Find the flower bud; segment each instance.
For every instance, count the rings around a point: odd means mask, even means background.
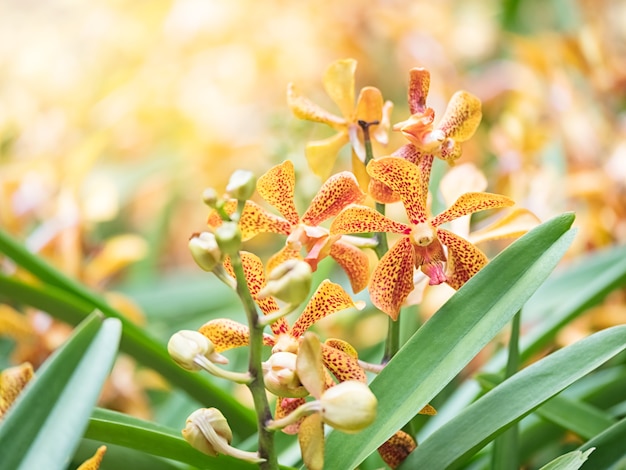
[[[204,203],[209,207],[215,209],[217,206],[219,199],[217,192],[214,188],[206,188],[202,194],[202,199]]]
[[[248,200],[254,192],[256,188],[256,179],[253,173],[246,170],[237,170],[232,174],[225,191],[232,197],[240,201]]]
[[[258,297],[261,298],[272,296],[291,305],[298,305],[306,300],[310,292],[312,280],[312,272],[311,267],[307,262],[295,259],[289,259],[280,264],[269,273],[268,280],[266,286],[259,292]]]
[[[223,253],[230,255],[236,254],[239,250],[241,246],[242,236],[241,231],[236,222],[225,221],[222,225],[215,230],[215,236],[217,244]]]
[[[181,431],[185,440],[198,450],[208,455],[215,457],[220,453],[228,453],[224,451],[229,445],[232,440],[232,432],[223,414],[217,408],[203,408],[195,411],[187,418],[185,428]]]
[[[354,433],[360,431],[371,424],[376,417],[377,399],[366,384],[357,381],[349,380],[338,384],[326,390],[320,398],[321,410],[323,421],[327,424],[340,431],[348,433]]]
[[[221,253],[214,235],[208,232],[203,232],[201,233],[192,235],[189,241],[188,246],[195,262],[204,270],[210,272],[221,262]]]
[[[278,352],[271,355],[263,365],[265,387],[272,393],[281,397],[298,398],[307,396],[309,393],[300,381],[296,371],[296,354],[289,352]]]
[[[173,360],[184,369],[192,371],[197,371],[203,368],[198,362],[196,358],[200,356],[205,358],[212,362],[224,362],[224,357],[216,353],[212,342],[206,337],[197,331],[189,330],[182,330],[172,335],[168,343],[168,351]]]

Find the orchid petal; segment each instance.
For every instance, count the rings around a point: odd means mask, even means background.
[[[13,367],[11,367],[0,372],[0,421],[4,415],[28,383],[33,378],[33,368],[31,364],[27,362]]]
[[[352,168],[352,172],[355,176],[358,182],[359,186],[363,191],[367,191],[370,178],[367,172],[363,161],[356,152],[353,144],[353,149],[351,154]]]
[[[350,172],[344,171],[331,176],[322,186],[311,202],[308,209],[302,217],[302,223],[312,226],[316,226],[327,219],[336,215],[345,207],[350,204],[362,202],[366,196],[360,189],[354,175]]]
[[[442,224],[453,220],[465,215],[484,210],[511,206],[515,204],[513,200],[505,196],[491,193],[465,193],[458,198],[449,208],[431,220],[431,224],[436,227]]]
[[[383,105],[382,114],[380,124],[375,127],[371,133],[371,138],[382,145],[387,145],[389,141],[389,131],[391,128],[391,114],[393,110],[393,103],[390,101],[386,101]]]
[[[466,163],[450,168],[442,178],[439,185],[439,189],[447,206],[452,205],[461,195],[471,192],[484,192],[488,184],[487,180],[483,173],[472,163]]]
[[[6,336],[13,339],[18,343],[24,340],[26,340],[36,335],[35,329],[29,321],[27,316],[20,313],[8,305],[4,304],[0,304],[0,336]]]
[[[299,94],[294,84],[290,83],[287,90],[287,103],[292,112],[297,118],[314,122],[324,123],[338,130],[342,128],[346,125],[346,120],[325,110],[307,98]]]
[[[409,109],[411,114],[422,113],[426,110],[426,102],[429,91],[430,81],[430,74],[425,68],[414,68],[410,70],[410,74],[408,96]]]
[[[220,352],[237,347],[245,346],[249,344],[249,327],[233,320],[221,318],[208,321],[197,330],[214,344],[216,352]]]
[[[330,228],[330,234],[349,234],[358,233],[385,232],[407,234],[411,232],[411,227],[405,224],[394,221],[384,216],[375,210],[365,206],[353,205],[346,207],[333,221]]]
[[[357,293],[366,288],[369,277],[369,258],[362,250],[354,246],[349,243],[339,240],[331,245],[330,255],[341,267],[346,273],[349,279],[353,293]]]
[[[453,289],[458,289],[488,263],[488,259],[484,253],[468,241],[444,229],[437,229],[437,235],[439,239],[448,249],[448,259],[446,272],[447,282]]]
[[[401,430],[397,432],[378,448],[378,452],[385,463],[392,469],[397,468],[417,446],[415,440],[407,433]]]
[[[305,154],[310,168],[313,173],[324,180],[331,174],[338,153],[343,146],[349,142],[349,137],[347,131],[341,131],[328,138],[307,143],[305,150]]]
[[[393,191],[385,184],[371,177],[368,188],[368,192],[376,202],[384,204],[388,204],[400,201],[401,199],[399,195]]]
[[[98,470],[99,468],[105,453],[107,449],[107,447],[103,445],[98,448],[93,456],[87,460],[76,469],[78,470]]]
[[[356,359],[358,359],[358,353],[356,349],[352,345],[346,341],[340,339],[334,338],[328,338],[323,344],[327,346],[336,349],[345,353],[351,356]]]
[[[397,319],[401,306],[413,288],[414,250],[409,237],[403,237],[382,257],[373,273],[369,287],[372,303],[378,308],[390,316],[393,320]]]
[[[326,316],[344,309],[357,306],[341,286],[324,279],[312,296],[304,310],[294,324],[290,333],[292,337],[299,338],[313,324]]]
[[[445,161],[450,165],[453,165],[462,155],[462,148],[460,143],[450,138],[446,138],[442,143],[440,147],[440,151],[437,156],[441,159]]]
[[[298,438],[301,450],[302,459],[307,469],[312,470],[323,470],[324,464],[324,437],[322,417],[318,412],[304,418],[300,425],[298,433]]]
[[[218,211],[212,208],[207,218],[207,223],[208,227],[214,230],[222,225],[223,221]],[[230,216],[234,213],[237,207],[237,199],[231,199],[224,202],[223,209],[226,214]]]
[[[475,132],[478,127],[482,117],[481,102],[477,97],[466,91],[457,91],[451,98],[443,117],[437,126],[437,128],[443,131],[446,137],[454,139],[459,142],[463,142],[469,139]]]
[[[271,256],[266,264],[266,269],[268,273],[269,273],[279,265],[286,261],[290,259],[302,259],[300,252],[300,247],[293,246],[289,243],[282,247],[278,252]]]
[[[348,380],[356,380],[365,383],[367,380],[365,372],[358,363],[358,359],[347,353],[334,348],[327,345],[323,344],[321,348],[323,361],[326,366],[341,383]]]
[[[367,165],[367,170],[371,177],[381,182],[387,186],[393,191],[399,194],[407,212],[407,214],[412,223],[417,224],[425,222],[427,218],[425,205],[427,193],[424,192],[423,180],[420,169],[417,165],[398,157],[386,157],[375,160],[373,160]]]
[[[291,230],[291,224],[286,220],[265,210],[265,209],[252,201],[246,201],[245,205],[238,224],[242,234],[242,240],[246,241],[261,233],[266,233],[289,234]],[[222,225],[222,221],[217,214],[216,211],[212,211],[209,215],[207,223],[213,229]],[[230,201],[224,206],[228,213]],[[232,201],[234,207],[236,205],[236,201]],[[230,213],[234,213],[234,208]]]
[[[285,417],[297,409],[297,408],[305,403],[305,398],[291,398],[277,397],[274,420],[279,420]],[[290,435],[297,434],[303,419],[302,418],[295,423],[294,423],[282,428],[282,432]]]
[[[363,121],[367,123],[378,121],[379,124],[375,124],[370,127],[370,132],[373,132],[376,127],[381,123],[383,108],[383,99],[382,94],[379,89],[369,86],[361,89],[356,105],[354,118],[351,120],[354,122]]]
[[[274,166],[258,179],[257,184],[257,190],[261,197],[280,212],[288,222],[294,225],[298,223],[299,217],[295,207],[294,199],[295,189],[295,173],[293,164],[290,160],[286,160],[281,164]]]
[[[418,163],[422,158],[423,152],[418,149],[415,145],[411,144],[407,144],[394,151],[390,156],[402,158],[414,164],[418,165]]]
[[[507,238],[516,238],[524,234],[539,224],[540,220],[537,216],[527,209],[521,208],[514,208],[508,214],[486,227],[471,234],[471,242],[475,244],[486,241]]]
[[[305,332],[301,343],[298,350],[296,361],[296,370],[301,383],[314,398],[319,399],[325,389],[325,377],[324,364],[322,358],[322,348],[319,338],[314,334],[310,332]]]
[[[344,118],[351,119],[354,107],[355,73],[357,65],[357,61],[353,59],[338,60],[331,64],[324,75],[323,80],[323,85],[327,93],[330,97],[338,106]]]

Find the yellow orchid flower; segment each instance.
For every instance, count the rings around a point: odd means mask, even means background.
[[[505,196],[480,192],[463,194],[445,211],[434,217],[428,216],[427,205],[428,185],[433,154],[422,154],[416,165],[402,158],[387,157],[371,161],[366,169],[370,175],[399,195],[409,218],[409,224],[394,221],[368,207],[356,205],[349,206],[336,217],[330,229],[331,234],[341,234],[375,232],[386,232],[404,235],[380,260],[371,278],[369,288],[373,304],[396,320],[401,306],[414,287],[413,278],[413,268],[420,268],[430,279],[429,284],[436,285],[445,282],[455,289],[459,288],[487,263],[487,257],[476,246],[459,236],[439,226],[445,223],[480,210],[499,208],[514,205],[513,201]],[[447,255],[443,249],[447,246]]]
[[[359,124],[359,120],[368,123],[379,121],[370,127],[370,135],[373,140],[383,145],[387,145],[390,116],[393,106],[390,101],[383,102],[381,91],[374,87],[366,87],[361,90],[355,106],[355,73],[358,61],[351,59],[342,59],[331,64],[323,77],[323,85],[327,93],[339,108],[341,115],[330,113],[300,94],[293,83],[288,84],[287,98],[288,104],[295,116],[301,119],[327,124],[338,132],[327,139],[307,143],[305,152],[310,167],[314,174],[325,180],[332,172],[338,152],[345,144],[350,143],[352,148],[352,168],[360,183],[366,187],[367,176],[364,171],[365,151],[362,129]]]
[[[443,117],[435,127],[434,122],[435,113],[433,109],[426,106],[426,99],[428,94],[430,82],[430,75],[428,71],[422,68],[413,68],[410,72],[408,99],[411,115],[408,119],[393,126],[393,130],[399,130],[416,148],[422,152],[430,153],[452,164],[461,156],[461,143],[469,139],[475,132],[482,118],[481,102],[477,97],[466,91],[458,91],[451,97]]]
[[[270,259],[267,266],[269,271],[287,259],[301,257],[300,253],[303,248],[306,252],[304,259],[315,270],[319,261],[327,256],[331,256],[347,274],[354,292],[359,292],[366,287],[369,275],[369,261],[367,255],[353,244],[367,240],[329,235],[328,229],[320,226],[325,220],[336,215],[349,204],[362,202],[366,195],[361,191],[353,174],[349,172],[342,172],[334,175],[325,182],[311,202],[309,207],[301,217],[297,213],[294,197],[295,191],[295,175],[293,163],[288,160],[272,168],[257,180],[257,191],[264,200],[279,211],[282,217],[270,213],[254,202],[247,201],[239,221],[243,240],[247,240],[260,233],[268,232],[287,235],[286,247]],[[213,229],[221,225],[222,221],[217,211],[212,211],[208,218],[208,225]],[[234,212],[237,204],[235,200],[227,202],[224,208],[228,214]]]

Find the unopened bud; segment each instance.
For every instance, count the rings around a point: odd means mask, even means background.
[[[203,357],[212,362],[224,363],[225,358],[217,353],[212,342],[206,337],[197,331],[189,330],[182,330],[172,335],[168,343],[168,351],[173,360],[184,369],[192,371],[197,371],[204,368],[198,358]]]
[[[256,179],[251,171],[244,170],[237,170],[232,174],[225,191],[232,197],[240,201],[248,200],[253,194],[256,188]]]
[[[371,424],[374,420],[376,416],[377,400],[367,385],[359,381],[349,380],[338,384],[326,390],[320,398],[321,410],[321,414],[324,422],[329,425],[338,430],[347,433],[355,433],[360,431]]]
[[[276,395],[281,397],[298,398],[307,396],[309,393],[300,381],[296,371],[296,354],[289,352],[278,352],[271,355],[265,363],[263,363],[264,379],[265,386],[267,390]]]
[[[208,455],[215,457],[220,453],[227,453],[223,450],[229,445],[232,440],[232,432],[223,414],[217,408],[203,408],[195,411],[187,418],[185,427],[182,431],[183,438],[195,448]]]
[[[259,292],[258,297],[261,298],[272,296],[291,305],[298,305],[305,301],[310,292],[312,280],[312,272],[311,267],[307,262],[290,258],[279,265],[269,273],[268,280],[266,286]]]
[[[242,235],[240,230],[236,222],[225,221],[222,225],[215,230],[215,237],[218,245],[222,252],[229,255],[233,255],[237,253],[241,247]]]
[[[200,232],[202,233],[192,235],[188,243],[188,247],[195,262],[204,270],[210,272],[221,262],[221,252],[217,243],[216,238],[212,233],[206,232]]]
[[[226,420],[221,412],[215,408],[204,408],[195,411],[186,419],[186,426],[182,431],[183,438],[196,449],[208,455],[215,457],[220,454],[229,455],[233,457],[253,463],[259,463],[266,460],[259,458],[258,453],[245,451],[229,446],[232,439],[232,432]]]
[[[207,188],[203,191],[202,195],[202,199],[204,203],[205,204],[209,207],[212,208],[216,208],[217,205],[219,200],[219,197],[216,190],[213,188]]]

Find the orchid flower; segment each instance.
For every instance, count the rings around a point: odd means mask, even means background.
[[[305,151],[311,171],[322,179],[326,179],[331,173],[339,150],[350,141],[352,149],[352,169],[363,187],[368,178],[364,170],[365,152],[363,133],[358,121],[369,123],[378,122],[370,127],[370,134],[373,140],[383,145],[387,145],[390,116],[393,105],[389,100],[384,103],[381,92],[376,87],[366,87],[361,90],[355,106],[355,71],[358,63],[353,59],[344,59],[332,63],[323,77],[323,84],[327,93],[340,109],[341,116],[328,112],[300,94],[291,82],[288,86],[288,104],[295,116],[301,119],[327,124],[338,132],[327,139],[307,143]]]
[[[400,196],[409,220],[409,224],[394,221],[366,206],[353,205],[346,208],[335,218],[330,230],[332,234],[379,232],[397,233],[403,235],[381,259],[372,276],[369,287],[372,303],[396,320],[401,306],[414,287],[412,270],[419,267],[430,279],[430,285],[446,283],[455,289],[459,288],[489,261],[482,251],[463,238],[439,226],[462,216],[486,209],[493,209],[514,205],[513,201],[507,197],[495,194],[478,192],[463,194],[445,211],[434,217],[428,216],[427,205],[428,185],[433,155],[423,154],[416,165],[402,158],[387,157],[371,161],[367,168],[368,173]],[[447,246],[447,255],[443,249]]]
[[[262,232],[283,234],[288,236],[285,247],[268,261],[268,272],[287,259],[301,257],[300,252],[303,248],[306,252],[304,259],[315,270],[319,261],[327,256],[331,256],[343,269],[347,274],[354,292],[358,292],[366,287],[369,274],[369,258],[355,244],[367,242],[369,240],[353,237],[329,236],[328,230],[320,225],[327,219],[336,215],[347,205],[363,201],[365,195],[360,189],[353,174],[349,172],[342,172],[334,175],[325,182],[311,202],[309,207],[301,217],[297,213],[294,197],[295,191],[295,175],[293,163],[288,160],[272,168],[257,180],[257,191],[264,200],[279,211],[282,217],[270,213],[254,202],[247,201],[238,223],[245,241]],[[222,224],[222,220],[216,210],[209,214],[208,224],[212,229]],[[228,214],[234,212],[237,204],[235,200],[228,202],[224,208]]]

